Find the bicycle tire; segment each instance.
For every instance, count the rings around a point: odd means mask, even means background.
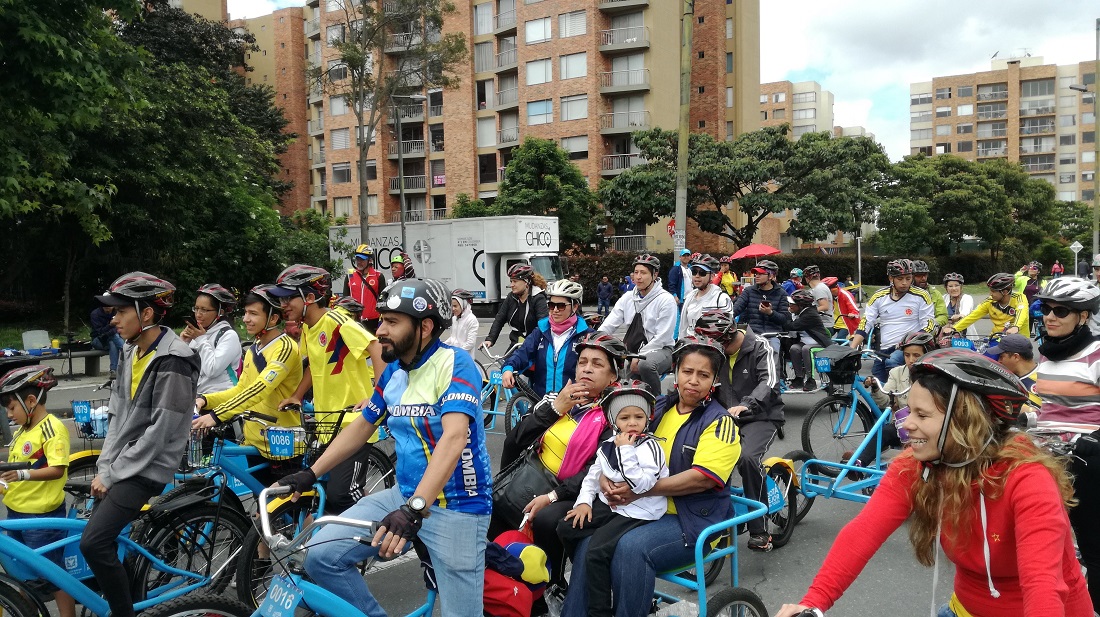
[[[92,481],[97,473],[98,454],[91,454],[93,455],[84,456],[76,460],[71,460],[67,468],[68,480],[73,481]]]
[[[396,484],[396,472],[394,463],[388,455],[375,447],[371,447],[367,453],[367,464],[364,469],[362,485],[364,489],[364,494],[370,494],[384,489],[393,488]]]
[[[795,521],[797,523],[801,522],[812,508],[816,496],[812,497],[807,497],[803,491],[800,490],[795,493],[795,502],[796,506]],[[803,450],[794,450],[782,456],[793,462],[796,476],[800,479],[803,465],[814,456]],[[819,471],[815,464],[811,471],[815,473]]]
[[[23,596],[20,590],[7,583],[0,583],[0,613],[6,617],[39,617],[39,610],[28,600]]]
[[[481,379],[482,388],[488,384],[489,379],[489,375],[488,371],[484,365],[478,360],[474,359],[475,365],[477,368],[479,375]]]
[[[143,535],[148,539],[143,545],[166,564],[190,572],[205,572],[207,564],[211,564],[210,574],[214,576],[209,588],[216,593],[222,593],[232,579],[236,568],[236,561],[245,537],[251,528],[250,522],[230,507],[222,507],[219,514],[217,504],[201,503],[172,513],[166,517],[150,521]],[[135,554],[127,557],[132,583],[132,593],[136,601],[146,599],[149,593],[175,579],[171,574],[155,569],[150,561],[142,556]],[[206,527],[218,520],[218,528],[211,530]],[[181,542],[184,537],[196,539]]]
[[[777,489],[783,494],[784,505],[781,509],[765,515],[765,525],[767,532],[771,535],[773,548],[780,548],[786,545],[792,536],[796,522],[796,506],[793,496],[793,487],[792,476],[789,470],[783,465],[774,465],[768,469],[767,474],[775,484]]]
[[[720,591],[707,600],[707,617],[724,617],[728,616],[745,617],[768,617],[768,612],[761,598],[755,593],[745,588],[733,587]],[[748,609],[747,611],[737,609]]]
[[[726,558],[714,560],[706,563],[704,569],[704,582],[708,587],[717,580],[723,568]],[[731,535],[727,532],[721,535],[715,548],[715,550],[728,547],[730,542]],[[695,568],[691,567],[677,574],[678,578],[695,581]]]
[[[268,558],[259,558],[258,549],[263,542],[258,529],[254,526],[244,538],[235,573],[237,599],[254,610],[260,605],[264,598],[273,576],[289,574],[283,565]],[[313,499],[304,497],[296,502],[284,502],[271,513],[272,529],[274,533],[283,535],[289,539],[296,533],[305,516],[313,512],[315,507]]]
[[[876,422],[863,399],[857,399],[856,414],[859,420],[853,420],[850,431],[839,435],[833,430],[842,414],[847,414],[853,395],[832,395],[816,403],[806,415],[802,427],[801,437],[803,449],[818,460],[840,463],[845,453],[856,450]],[[839,470],[829,467],[822,467],[822,473],[831,477],[839,476]]]
[[[506,430],[509,434],[518,425],[520,421],[530,413],[536,402],[536,400],[524,394],[518,394],[510,399],[506,406],[504,415]]]
[[[206,593],[191,593],[157,605],[142,612],[143,617],[197,617],[201,616],[236,617],[249,617],[255,610],[236,600],[225,596]]]
[[[495,401],[501,396],[499,388],[490,388],[487,393],[483,390],[482,402],[483,420],[483,426],[487,429],[493,426],[493,420],[495,416],[493,412]]]

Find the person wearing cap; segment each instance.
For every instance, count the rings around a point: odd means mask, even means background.
[[[783,282],[782,287],[788,296],[792,294],[796,291],[803,288],[802,278],[804,273],[802,269],[796,267],[791,270],[789,275],[789,279]]]
[[[815,307],[819,312],[823,325],[831,336],[834,328],[835,317],[833,305],[833,298],[828,286],[823,284],[820,267],[816,265],[809,265],[804,270],[806,286],[812,292],[815,302]]]
[[[676,300],[677,304],[681,304],[689,291],[691,278],[690,271],[691,251],[685,248],[680,251],[678,263],[673,265],[669,272],[667,284],[667,289],[673,296]]]
[[[402,249],[396,249],[391,252],[390,263],[390,270],[393,281],[401,280],[405,278],[410,278],[406,274],[406,261]]]
[[[1034,389],[1037,377],[1038,365],[1035,359],[1033,342],[1028,338],[1020,334],[1005,334],[994,345],[986,350],[985,355],[995,359],[1015,374],[1022,382],[1029,393],[1029,397],[1036,408],[1040,408],[1042,401]]]
[[[373,248],[366,244],[360,244],[355,250],[352,258],[353,268],[349,270],[343,285],[344,295],[353,298],[363,306],[362,314],[360,319],[363,326],[372,333],[376,331],[379,319],[377,304],[378,297],[387,284],[385,276],[375,268]]]
[[[846,338],[858,328],[860,313],[855,298],[839,282],[837,277],[826,277],[821,280],[829,290],[833,298],[835,319],[834,320],[834,335]]]
[[[143,272],[133,272],[114,280],[106,295],[96,298],[102,305],[115,307],[112,323],[121,337],[128,343],[108,402],[109,426],[97,464],[97,473],[91,484],[91,492],[98,500],[81,538],[80,548],[111,609],[111,615],[127,617],[134,615],[130,576],[118,557],[117,537],[124,527],[132,522],[151,498],[161,493],[176,471],[188,441],[200,370],[200,358],[171,329],[160,324],[174,303],[175,287],[169,282]]]
[[[730,313],[735,317],[739,317],[741,322],[749,325],[755,333],[759,335],[771,332],[782,332],[791,320],[787,296],[783,288],[775,280],[778,266],[770,260],[762,260],[752,270],[755,284],[745,287],[734,303]],[[780,352],[780,340],[774,337],[768,340],[776,352]]]

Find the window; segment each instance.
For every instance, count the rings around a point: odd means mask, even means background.
[[[698,121],[698,128],[702,129],[705,128],[705,120],[702,120]]]
[[[781,92],[775,93],[772,97],[773,103],[785,102],[785,93]]]
[[[326,12],[333,12],[342,10],[343,7],[340,0],[326,0]]]
[[[586,34],[586,12],[583,10],[560,14],[558,18],[559,26],[559,38],[566,38],[578,36]],[[547,25],[547,38],[549,38],[549,25]]]
[[[911,148],[911,154],[916,155],[921,154],[919,155],[931,156],[933,152],[933,146],[923,146],[921,147],[917,147]]]
[[[968,98],[973,96],[973,86],[959,86],[956,90],[956,94],[957,98]]]
[[[971,104],[959,104],[956,109],[956,115],[960,116],[973,115],[974,111],[974,106]]]
[[[1059,145],[1064,146],[1071,146],[1076,144],[1076,134],[1071,134],[1059,136]]]
[[[705,86],[698,86],[697,91],[699,94],[703,94],[705,91]]]
[[[818,131],[816,125],[805,125],[803,126],[797,126],[792,129],[792,136],[797,138],[806,133]]]
[[[549,17],[527,21],[525,24],[525,42],[529,44],[546,41],[551,38],[551,19]]]
[[[1092,202],[1094,199],[1094,189],[1085,189],[1087,190],[1082,190],[1081,195],[1081,201]]]
[[[328,75],[330,80],[337,81],[342,80],[347,78],[347,67],[339,60],[330,60],[328,64]]]
[[[937,125],[935,128],[935,134],[938,136],[946,136],[951,134],[952,127],[949,125]]]
[[[559,78],[562,80],[584,77],[587,75],[587,56],[585,51],[578,53],[560,56],[560,63]]]
[[[1082,112],[1082,116],[1081,121],[1082,124],[1095,124],[1095,117],[1094,112]]]
[[[911,94],[911,106],[927,104],[932,104],[932,93],[922,93],[920,94]]]
[[[973,152],[973,141],[959,141],[956,145],[956,151],[960,153],[965,152]]]
[[[588,99],[587,94],[572,96],[562,97],[560,101],[560,113],[562,121],[566,121],[587,118],[588,114],[588,109],[587,105]],[[529,116],[530,114],[530,105],[529,107]]]
[[[802,93],[795,93],[792,98],[792,103],[807,103],[816,102],[816,92],[804,92]]]
[[[567,137],[561,139],[561,147],[569,153],[569,158],[572,160],[587,159],[589,144],[587,135]]]
[[[1029,80],[1021,82],[1021,97],[1048,96],[1055,94],[1055,80],[1051,77],[1051,79]]]
[[[768,118],[768,112],[766,111],[762,111],[760,112],[761,116],[761,120],[762,120],[766,121]]]
[[[493,24],[492,3],[482,3],[474,6],[474,35],[491,34],[493,30]]]
[[[348,109],[346,98],[342,96],[334,96],[330,98],[330,107],[329,109],[330,115],[335,116],[343,115],[347,113]]]
[[[331,25],[326,28],[326,41],[330,47],[345,40],[345,33],[343,24],[338,24],[334,25]]]
[[[925,110],[923,111],[917,111],[911,112],[911,122],[928,122],[932,121],[933,117],[933,112],[930,110]]]
[[[332,150],[338,150],[350,148],[350,128],[343,128],[341,129],[333,129],[330,133],[330,140],[329,142]]]
[[[351,216],[352,197],[336,197],[333,201],[333,213],[336,218]]]
[[[1086,131],[1081,133],[1081,143],[1084,144],[1094,143],[1095,139],[1095,131]]]
[[[734,105],[734,89],[731,87],[726,87],[726,107],[731,109]]]
[[[699,51],[698,54],[698,58],[702,59],[705,58],[705,51]]]
[[[1059,184],[1071,184],[1076,182],[1076,174],[1072,172],[1059,174]]]
[[[1076,117],[1075,114],[1070,114],[1068,115],[1063,115],[1059,116],[1059,120],[1058,124],[1062,127],[1075,126],[1076,122],[1075,121]]]
[[[814,107],[809,109],[803,109],[793,110],[793,114],[792,119],[796,120],[805,119],[811,119],[816,118],[816,110]]]
[[[1094,182],[1094,176],[1095,172],[1091,171],[1081,172],[1081,182]]]
[[[932,129],[912,129],[911,132],[911,140],[923,140],[932,138]]]
[[[760,104],[767,104],[769,100],[769,95],[765,94],[761,94],[760,97]]]
[[[1096,83],[1096,73],[1087,73],[1082,76],[1082,83],[1085,85],[1091,85]]]
[[[949,105],[945,107],[937,107],[935,110],[935,116],[938,118],[946,117],[950,117],[952,109]]]
[[[951,99],[951,87],[941,88],[936,89],[935,94],[935,98],[938,100],[947,99]]]
[[[966,123],[964,124],[958,124],[956,127],[956,134],[968,134],[973,133],[974,127],[972,123]]]
[[[364,126],[359,128],[357,132],[357,141],[356,145],[360,145],[363,143],[363,139],[364,135],[369,135],[369,143],[374,144],[375,142],[375,135],[374,131],[370,130],[370,127]]]
[[[496,140],[497,136],[496,131],[497,126],[495,118],[491,117],[477,119],[477,147],[490,147],[496,145]]]
[[[773,119],[786,119],[786,109],[774,109],[772,115]]]
[[[350,162],[345,162],[343,163],[334,163],[332,166],[332,184],[348,183],[351,182],[351,166]]]
[[[528,125],[544,124],[552,121],[552,101],[548,99],[546,100],[532,101],[527,103]]]
[[[1082,152],[1081,157],[1081,163],[1093,163],[1095,160],[1095,151],[1088,151]]]
[[[727,39],[733,39],[733,19],[728,17],[725,21],[725,31]]]
[[[951,153],[951,147],[950,143],[943,142],[945,143],[936,143],[935,150],[936,154],[944,154]]]
[[[1076,157],[1076,153],[1064,153],[1059,155],[1059,165],[1074,165],[1077,161]]]
[[[726,121],[726,141],[728,142],[733,141],[735,137],[734,128],[734,122],[730,121]]]
[[[492,41],[474,44],[474,64],[475,72],[483,72],[493,70],[495,61],[495,55]]]
[[[548,58],[531,61],[526,64],[526,84],[530,86],[545,83],[552,80],[552,75],[551,60]]]
[[[726,52],[726,73],[733,73],[733,54],[730,52]]]
[[[365,168],[365,176],[367,180],[377,180],[377,163],[375,159],[370,159],[366,161]]]
[[[1003,118],[1007,117],[1007,105],[1004,103],[986,103],[977,105],[977,115],[979,120],[986,119],[990,119]]]

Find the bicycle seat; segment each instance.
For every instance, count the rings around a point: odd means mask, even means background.
[[[75,480],[71,479],[66,481],[64,488],[65,491],[71,493],[89,495],[91,494],[91,480]]]

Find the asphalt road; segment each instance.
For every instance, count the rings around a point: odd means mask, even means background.
[[[808,587],[840,529],[858,513],[862,505],[835,499],[829,500],[818,498],[811,512],[796,528],[789,544],[766,554],[744,550],[745,536],[739,536],[739,585],[757,592],[772,614],[784,603],[797,601]],[[880,617],[885,613],[905,615],[926,614],[931,601],[933,572],[916,562],[906,536],[906,528],[902,527],[889,538],[830,614],[854,617]],[[368,577],[372,591],[391,615],[407,615],[424,601],[424,589],[418,563],[407,557],[377,567]],[[785,439],[774,441],[768,455],[782,455],[791,450],[800,449],[800,427],[805,414],[823,395],[797,392],[784,395],[787,418]],[[51,411],[66,414],[72,401],[105,397],[91,391],[104,380],[81,377],[61,383],[51,391],[48,406]],[[955,568],[945,558],[940,566],[940,583],[935,597],[938,603],[945,603],[950,595]],[[489,451],[494,461],[498,461],[504,437],[498,433],[488,436]],[[719,580],[708,589],[708,598],[729,585],[730,567],[727,563]],[[673,593],[687,590],[659,581],[659,589]],[[978,325],[980,331],[988,334],[991,323],[983,319]],[[503,335],[494,352],[503,353],[507,339]],[[481,335],[487,334],[490,320],[481,319]],[[73,451],[84,447],[81,439],[73,439]],[[690,615],[690,609],[675,614]],[[869,364],[863,372],[869,374]],[[104,374],[107,367],[103,358]]]

